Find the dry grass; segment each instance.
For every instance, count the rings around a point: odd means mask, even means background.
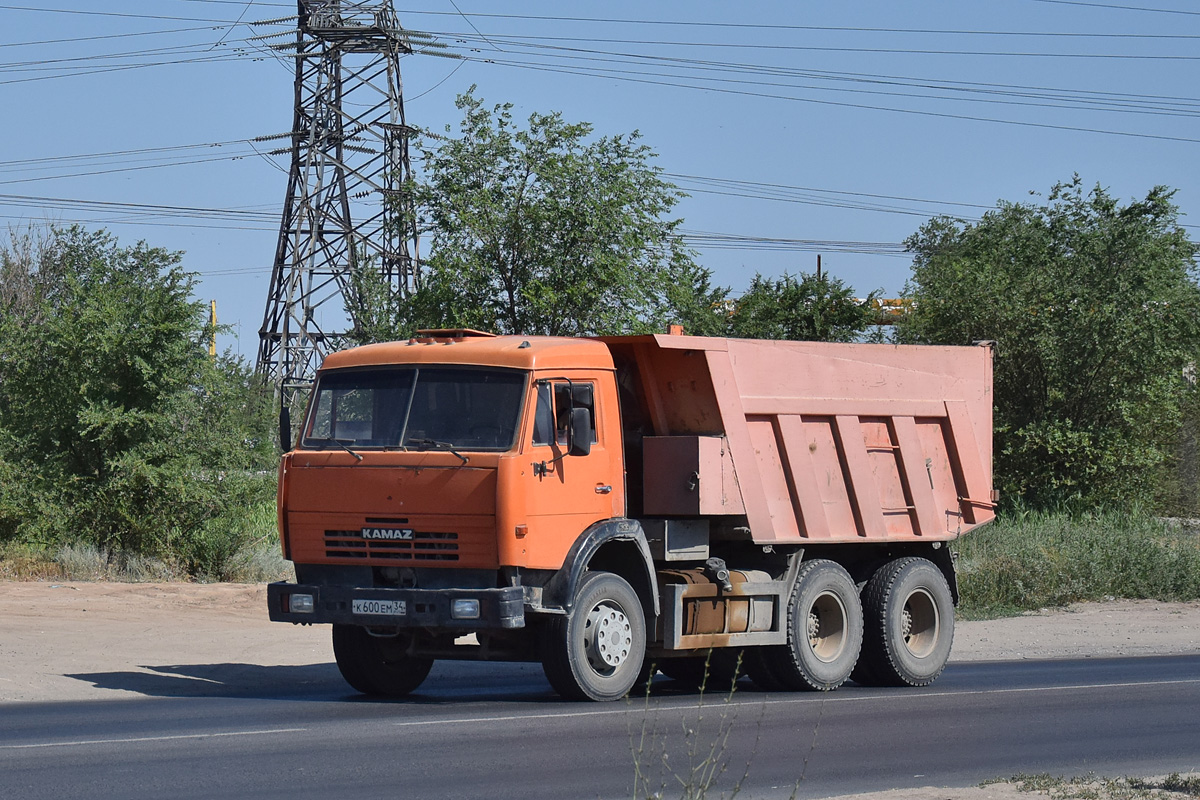
[[[26,547],[7,546],[0,549],[0,580],[9,581],[65,580],[61,565],[45,552]]]
[[[20,544],[0,545],[0,581],[103,581],[129,583],[190,582],[197,579],[183,565],[160,559],[105,550],[86,543],[61,545],[52,549]],[[246,544],[224,561],[220,580],[241,583],[261,583],[294,578],[291,565],[282,558],[277,541],[261,540]],[[201,582],[206,582],[215,576],[201,576]]]
[[[1092,775],[1070,778],[1052,776],[1047,774],[1029,775],[1019,775],[1008,781],[995,782],[1012,783],[1021,791],[1045,796],[1053,800],[1187,800],[1200,797],[1200,773],[1174,774],[1158,778],[1133,778],[1127,777],[1109,778]]]

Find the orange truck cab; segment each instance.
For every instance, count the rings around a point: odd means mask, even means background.
[[[849,678],[865,683],[924,685],[938,677],[950,652],[956,591],[948,541],[991,519],[991,356],[989,347],[956,348],[768,342],[667,335],[586,339],[489,335],[460,330],[423,332],[412,340],[359,347],[327,356],[316,378],[294,449],[282,456],[279,486],[279,523],[284,556],[295,564],[296,580],[268,586],[270,619],[301,624],[332,623],[335,658],[349,685],[366,694],[403,695],[419,687],[436,659],[540,661],[553,688],[569,698],[616,700],[660,670],[679,681],[730,680],[739,670],[770,690],[832,690]]]

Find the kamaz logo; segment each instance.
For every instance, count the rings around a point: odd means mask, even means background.
[[[415,537],[413,529],[399,528],[383,528],[365,527],[361,529],[362,538],[368,540],[411,540]]]

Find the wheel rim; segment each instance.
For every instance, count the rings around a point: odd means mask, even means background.
[[[902,612],[901,623],[902,639],[907,649],[914,657],[921,658],[929,656],[934,650],[937,644],[940,632],[940,618],[936,602],[930,593],[921,588],[912,592],[905,600]]]
[[[628,658],[632,649],[633,633],[629,619],[620,607],[610,602],[601,602],[592,609],[587,616],[584,629],[584,644],[586,657],[593,670],[602,675],[609,675],[616,671]]]
[[[825,592],[818,596],[809,610],[807,635],[812,651],[819,660],[827,663],[835,661],[841,654],[846,645],[847,635],[847,612],[840,598],[832,592]]]

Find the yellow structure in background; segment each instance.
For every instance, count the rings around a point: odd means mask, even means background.
[[[210,329],[209,352],[210,358],[215,360],[216,354],[216,329],[217,325],[216,306],[216,300],[210,301]]]

